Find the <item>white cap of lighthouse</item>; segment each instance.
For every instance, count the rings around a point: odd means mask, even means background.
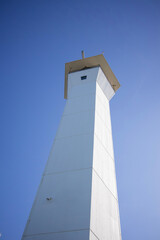
[[[106,78],[112,87],[115,92],[117,91],[120,86],[120,84],[112,71],[103,54],[98,55],[96,56],[85,58],[84,57],[84,53],[82,50],[82,59],[75,61],[66,63],[65,66],[65,83],[64,98],[68,99],[67,98],[68,80],[68,74],[74,72],[83,70],[89,68],[97,67],[99,66],[103,72]],[[102,84],[99,80],[99,84],[101,84],[102,86]],[[103,88],[105,89],[104,86]]]

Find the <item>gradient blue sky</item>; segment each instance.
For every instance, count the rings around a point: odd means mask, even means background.
[[[160,240],[160,96],[160,0],[144,1],[110,1],[98,0],[75,1],[27,0],[15,1],[0,0],[0,86],[1,112],[0,137],[1,155],[0,164],[1,168],[0,175],[0,231],[2,235],[1,240],[19,240],[23,232],[37,189],[65,104],[63,96],[64,86],[64,63],[81,58],[81,50],[84,49],[86,57],[101,54],[104,50],[104,55],[121,84],[121,88],[117,91],[116,95],[111,101],[111,110],[114,146],[122,233],[123,240]]]

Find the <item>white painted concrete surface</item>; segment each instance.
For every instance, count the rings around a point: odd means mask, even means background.
[[[115,172],[110,114],[109,101],[114,94],[113,90],[100,67],[96,67],[72,73],[68,75],[68,97],[64,111],[46,166],[25,230],[22,239],[25,240],[67,240],[121,240],[118,203]],[[87,79],[81,81],[81,76],[87,76]]]

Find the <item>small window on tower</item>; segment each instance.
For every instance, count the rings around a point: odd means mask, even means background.
[[[83,80],[87,79],[87,75],[83,76],[81,76],[81,80]]]

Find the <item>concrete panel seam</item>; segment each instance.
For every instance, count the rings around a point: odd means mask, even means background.
[[[87,114],[90,110],[90,112],[95,110],[95,107],[91,108],[90,108],[86,110],[74,112],[75,113],[63,114],[63,117],[68,116],[69,116],[72,115],[70,116],[75,115],[80,113],[84,113],[87,112]]]
[[[90,85],[95,85],[96,83],[96,81],[92,81],[94,80],[91,81],[86,83],[87,82],[83,83],[83,85],[87,85],[85,84]],[[73,88],[78,86],[82,86],[82,83],[83,82],[80,82],[75,85],[70,86],[70,88]],[[95,78],[95,80],[96,80],[96,79]]]
[[[69,135],[65,137],[55,137],[55,141],[61,139],[65,139],[71,137],[79,136],[92,134],[94,132],[92,131],[89,132],[80,134]]]
[[[99,93],[96,93],[96,98],[98,98],[101,103],[101,105],[102,105],[104,109],[106,109],[107,112],[110,113],[110,111],[108,111],[108,108],[107,110],[103,102],[102,101],[100,96]],[[107,101],[109,102],[108,98]],[[106,98],[106,97],[105,96],[105,98]],[[108,102],[108,104],[109,104],[109,103]]]
[[[94,133],[96,137],[101,144],[102,146],[111,158],[113,161],[114,163],[114,159],[108,151],[104,145],[99,138],[96,133]]]
[[[88,231],[91,229],[87,228],[85,229],[80,229],[68,230],[64,231],[52,232],[43,233],[35,234],[23,235],[23,237],[29,237],[36,236],[44,235],[48,234],[46,235],[51,234],[63,233],[68,232],[73,232],[84,231]]]
[[[81,97],[87,96],[91,94],[91,95],[94,94],[95,94],[95,89],[94,91],[84,94],[79,95],[74,97],[68,97],[67,100],[78,98],[83,98]]]
[[[99,240],[101,239],[99,238],[98,237],[92,230],[91,228],[90,230],[95,237]]]
[[[87,112],[87,110],[83,111],[80,111],[76,113],[77,114],[79,114],[83,112],[91,113],[92,111],[94,114],[94,109],[96,108],[91,108],[93,109],[89,109]],[[75,113],[68,114],[64,114],[64,112],[61,118],[61,122],[62,120],[62,119],[66,117],[72,115],[70,116],[75,115]]]
[[[62,171],[49,173],[44,173],[43,176],[53,175],[66,173],[66,172],[70,173],[69,172],[81,171],[91,169],[93,168],[91,167],[87,168],[83,168],[71,170]]]
[[[82,99],[82,96],[74,96],[76,97],[71,97],[67,98],[67,101],[69,101],[73,99],[79,99],[77,98]],[[88,94],[83,94],[83,96],[87,96],[88,98],[89,94],[91,97],[91,95],[95,96],[95,89],[92,93],[91,91],[90,94],[86,93]]]
[[[111,190],[110,190],[102,179],[99,175],[94,168],[93,169],[95,173],[99,178],[107,189],[112,195],[115,199],[117,202],[118,200],[114,195]]]
[[[104,121],[96,109],[96,113],[101,120],[105,128],[107,128],[112,135],[112,132],[110,128],[106,125]]]

